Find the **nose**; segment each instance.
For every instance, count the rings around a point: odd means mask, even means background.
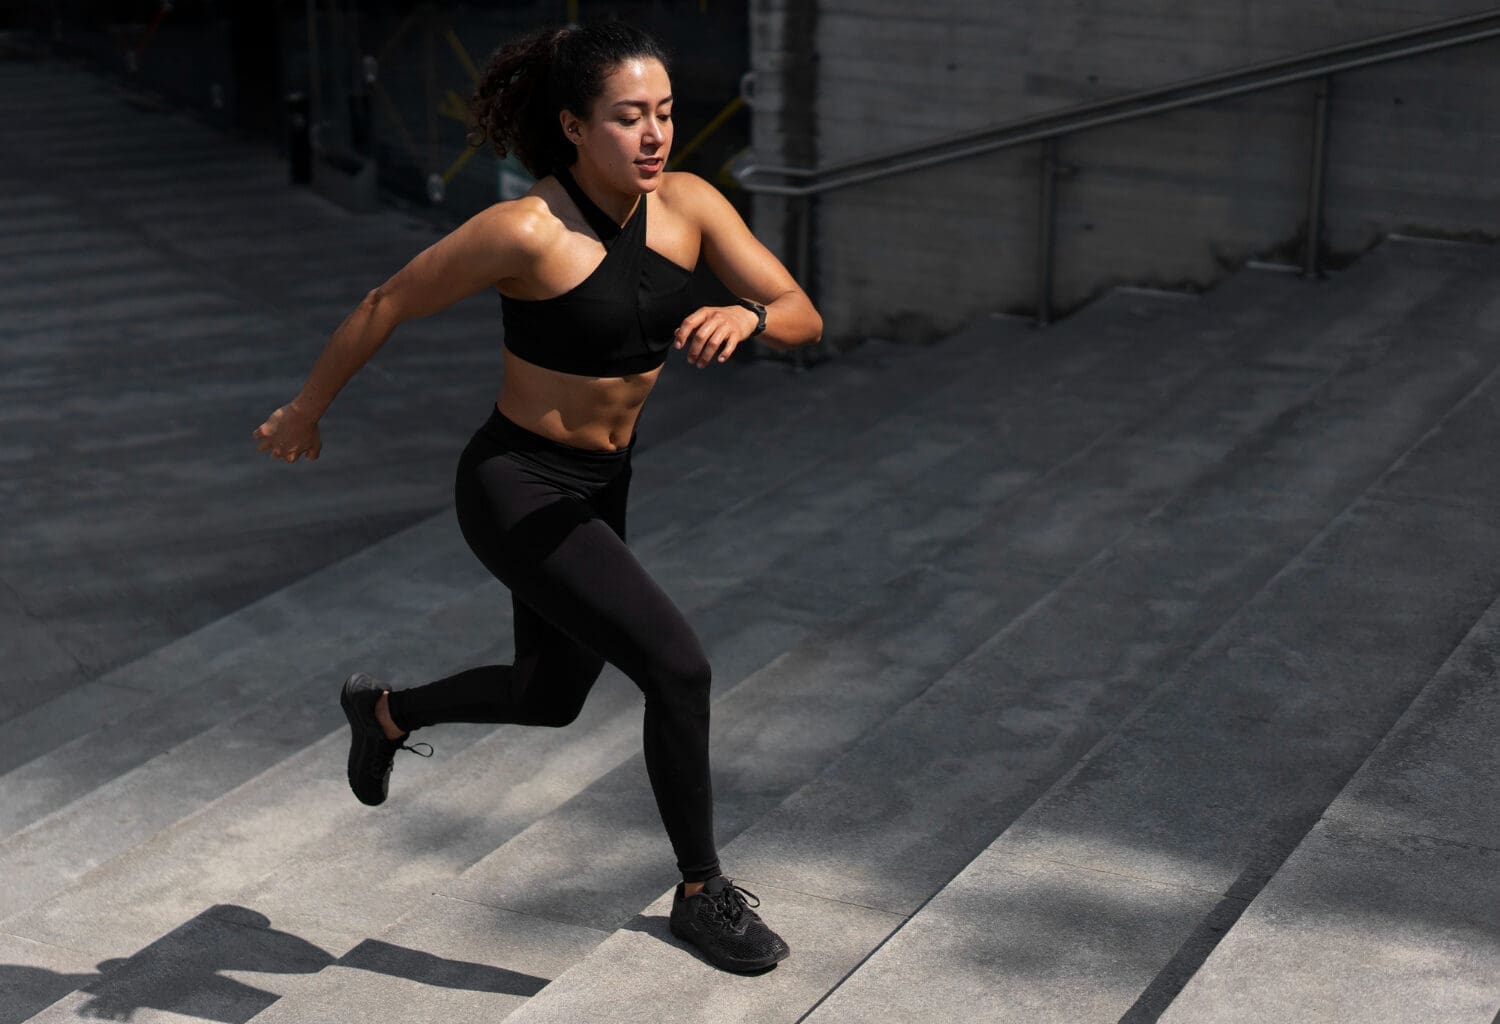
[[[648,140],[658,143],[665,137],[665,125],[661,120],[653,116],[646,119],[644,136]]]

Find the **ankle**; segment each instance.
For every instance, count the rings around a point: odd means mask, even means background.
[[[389,707],[389,691],[383,691],[377,702],[375,709],[376,718],[386,738],[393,741],[400,739],[407,734],[395,724],[390,714]]]
[[[682,893],[684,898],[694,895],[702,891],[705,883],[701,881],[695,882],[684,881],[682,884]]]

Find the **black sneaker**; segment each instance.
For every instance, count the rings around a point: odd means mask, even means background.
[[[751,907],[759,907],[759,900],[755,895],[733,884],[732,880],[720,876],[707,881],[700,893],[684,897],[682,884],[677,887],[669,920],[670,929],[674,935],[695,945],[710,963],[724,970],[746,972],[764,970],[790,955],[789,946],[766,925]]]
[[[404,745],[408,732],[398,740],[387,739],[376,717],[376,706],[381,695],[387,688],[365,673],[355,673],[346,680],[341,691],[340,702],[351,728],[351,743],[347,768],[348,781],[355,795],[362,803],[374,806],[384,802],[388,792],[388,782],[396,750],[405,749],[429,758],[433,750],[428,744]]]

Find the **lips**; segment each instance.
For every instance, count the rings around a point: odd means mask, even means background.
[[[652,171],[660,170],[662,166],[663,162],[662,158],[649,158],[636,161],[636,165],[645,170]]]

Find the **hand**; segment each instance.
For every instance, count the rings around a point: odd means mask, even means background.
[[[321,442],[317,418],[304,413],[294,401],[276,410],[252,434],[258,441],[257,450],[268,452],[275,458],[294,463],[300,457],[304,456],[309,460],[317,460],[321,450]]]
[[[687,346],[687,360],[692,365],[702,368],[716,361],[721,363],[727,360],[758,324],[758,317],[749,309],[738,305],[723,307],[703,307],[688,315],[674,333],[674,344],[679,350]]]

